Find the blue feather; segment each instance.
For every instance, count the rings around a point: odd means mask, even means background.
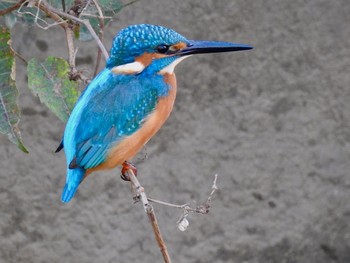
[[[145,70],[142,74],[136,75],[115,75],[108,69],[104,69],[88,86],[79,99],[67,123],[64,135],[64,142],[67,161],[67,167],[75,157],[78,168],[67,170],[67,181],[62,196],[62,201],[67,202],[73,197],[87,170],[96,167],[105,161],[108,155],[108,151],[126,136],[130,135],[139,129],[145,119],[154,109],[157,103],[159,97],[167,94],[170,88],[163,80],[161,75],[151,75]]]
[[[105,158],[105,152],[107,152],[106,146],[107,148],[108,146],[109,145],[105,145],[102,147],[94,147],[94,152],[86,156],[86,161],[87,160],[84,165],[84,168],[87,169],[95,167],[99,164],[103,162]]]
[[[158,100],[159,94],[167,93],[169,89],[168,85],[164,83],[162,76],[145,77],[140,75],[136,76],[116,75],[105,69],[89,86],[73,111],[70,119],[66,127],[75,126],[74,134],[65,134],[65,138],[71,139],[70,143],[64,143],[67,145],[75,145],[76,148],[72,157],[76,157],[78,166],[87,169],[95,167],[102,163],[107,157],[109,149],[124,137],[130,135],[140,128],[144,120],[154,109]],[[72,119],[74,123],[70,121]]]
[[[78,169],[68,169],[67,174],[66,183],[62,193],[61,200],[66,203],[70,201],[74,196],[77,190],[79,185],[83,179],[85,172],[85,170],[80,168],[76,168]]]
[[[67,123],[63,138],[63,143],[58,150],[64,145],[68,170],[67,171],[66,183],[62,195],[62,202],[68,202],[73,197],[87,170],[98,166],[108,159],[109,151],[117,145],[127,136],[131,135],[140,129],[146,119],[155,109],[159,99],[168,95],[171,87],[165,82],[162,70],[183,56],[194,54],[216,52],[224,52],[251,49],[250,46],[231,43],[188,40],[173,30],[154,25],[143,24],[130,26],[124,29],[114,38],[109,58],[106,63],[106,68],[95,77],[82,94],[74,108]],[[129,74],[115,74],[111,71],[117,66],[135,62],[143,63],[142,54],[159,54],[151,57],[149,62],[147,58],[141,73]],[[159,47],[166,47],[165,51]]]
[[[115,66],[133,62],[135,57],[142,55],[145,52],[151,53],[155,51],[155,47],[160,44],[174,44],[180,42],[186,42],[187,39],[173,30],[159,26],[152,25],[146,24],[142,24],[138,25],[132,25],[120,31],[116,36],[113,41],[112,47],[110,51],[110,56],[106,64],[106,68],[111,68]]]

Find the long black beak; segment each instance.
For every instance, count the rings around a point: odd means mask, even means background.
[[[178,55],[183,56],[195,54],[213,53],[238,51],[249,50],[253,48],[252,46],[241,44],[226,42],[209,41],[205,41],[189,40],[186,47],[180,50],[177,54]]]

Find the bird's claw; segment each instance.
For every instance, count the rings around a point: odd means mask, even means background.
[[[130,179],[127,173],[127,170],[132,170],[136,177],[137,175],[137,170],[136,166],[135,166],[131,163],[126,161],[122,164],[121,177],[124,181],[130,181]]]

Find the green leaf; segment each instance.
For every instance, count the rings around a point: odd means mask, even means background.
[[[17,100],[19,93],[16,87],[15,78],[15,60],[14,55],[11,48],[11,38],[9,30],[5,27],[0,27],[0,96],[0,132],[7,135],[10,141],[14,143],[24,152],[29,153],[23,144],[18,125],[20,114],[19,108],[17,104]]]
[[[28,73],[28,81],[29,89],[40,98],[41,101],[60,119],[64,122],[68,120],[69,115],[75,104],[79,96],[78,83],[74,81],[69,80],[68,74],[69,70],[69,66],[66,60],[54,57],[48,57],[43,64],[34,58],[30,60],[27,67]]]

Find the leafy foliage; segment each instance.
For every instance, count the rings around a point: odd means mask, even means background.
[[[16,87],[15,78],[15,62],[14,55],[11,48],[11,37],[8,29],[4,27],[0,27],[0,96],[0,132],[7,135],[10,140],[14,143],[24,152],[29,153],[23,144],[18,126],[20,112],[17,103],[18,91]]]
[[[92,0],[86,7],[85,5],[86,1],[68,0],[63,1],[61,0],[47,0],[46,2],[55,9],[61,10],[66,12],[69,10],[79,13],[80,18],[89,20],[95,31],[98,32],[100,25],[99,13]],[[47,21],[48,17],[36,7],[30,7],[23,5],[19,9],[5,15],[5,22],[7,27],[12,28],[16,23],[21,22],[30,25],[35,23],[43,27],[48,26],[51,22]],[[135,1],[111,0],[99,0],[98,3],[104,16],[103,21],[105,25],[112,21],[121,10]],[[78,32],[77,36],[80,41],[88,41],[93,39],[90,33],[85,26],[78,26]],[[17,3],[17,0],[8,0],[4,1],[0,1],[0,10],[5,9]],[[64,8],[62,4],[64,1]]]
[[[64,122],[68,120],[69,115],[75,104],[79,96],[78,83],[68,79],[69,66],[66,60],[59,58],[49,56],[44,63],[39,62],[38,60],[34,58],[29,61],[27,69],[28,71],[28,81],[29,89],[40,98],[41,101],[58,117]]]
[[[25,23],[26,24],[31,25],[35,22],[42,24],[40,21],[44,21],[45,17],[42,12],[37,12],[37,9],[31,7],[21,6],[19,9],[5,15],[5,25],[9,28],[11,29],[16,23],[21,22]],[[5,9],[17,3],[19,1],[15,0],[7,0],[5,1],[0,1],[0,10]],[[37,17],[37,20],[35,21],[35,17]]]
[[[20,110],[17,103],[18,91],[15,84],[15,55],[25,61],[20,55],[13,51],[10,45],[10,34],[8,28],[10,29],[17,23],[24,25],[36,26],[47,29],[54,25],[58,25],[57,21],[64,20],[65,29],[69,27],[73,29],[76,38],[80,40],[89,40],[93,39],[90,32],[86,29],[81,20],[88,20],[97,34],[102,31],[107,24],[112,21],[123,8],[137,1],[138,0],[49,0],[35,1],[13,0],[0,0],[0,120],[0,133],[6,134],[12,142],[16,143],[21,150],[28,152],[23,144],[18,126],[20,115]],[[66,121],[79,95],[78,82],[70,80],[69,76],[76,80],[80,79],[84,80],[89,79],[82,75],[76,77],[74,73],[78,72],[74,64],[73,52],[69,52],[69,56],[70,66],[65,60],[53,57],[49,57],[42,63],[35,59],[31,59],[27,65],[29,88],[34,94],[38,95],[41,101],[63,121]],[[67,19],[67,14],[79,18],[78,21]],[[73,42],[70,46],[70,51],[74,50],[74,41],[71,38],[69,43]],[[4,23],[7,27],[1,27]]]

